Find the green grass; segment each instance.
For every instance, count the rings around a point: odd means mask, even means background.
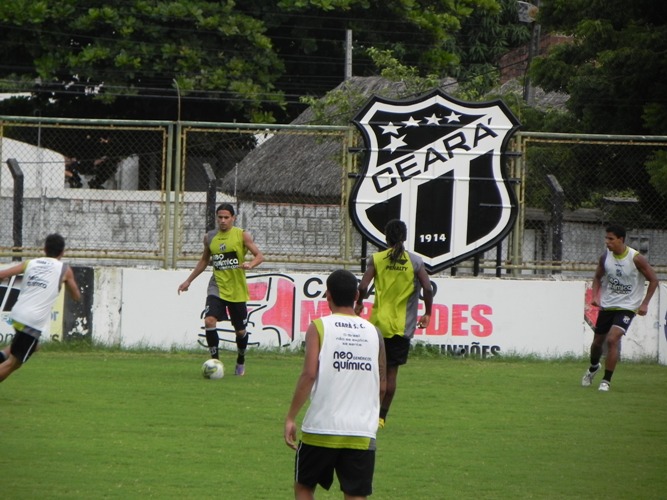
[[[206,381],[199,375],[202,353],[123,352],[92,349],[46,349],[0,385],[0,497],[10,499],[47,498],[87,499],[110,498],[153,498],[292,499],[293,453],[283,442],[283,421],[302,362],[300,354],[251,352],[246,377],[233,377],[233,353],[223,353],[227,376],[221,381]],[[480,499],[515,498],[556,499],[571,498],[658,499],[667,496],[667,367],[644,363],[620,363],[609,394],[578,386],[587,362],[583,360],[542,361],[517,359],[484,361],[428,355],[414,355],[399,374],[399,389],[385,429],[379,431],[374,499]],[[330,492],[318,489],[318,499],[342,498],[336,481]]]

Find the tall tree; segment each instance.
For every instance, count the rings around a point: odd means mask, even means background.
[[[176,118],[178,94],[183,98],[181,119],[201,119],[270,121],[285,104],[296,103],[297,111],[303,110],[299,97],[305,94],[320,95],[337,86],[344,77],[346,28],[354,31],[354,75],[372,74],[375,66],[366,54],[369,47],[392,51],[400,60],[424,73],[451,74],[459,69],[465,51],[456,52],[456,34],[470,15],[501,12],[499,0],[278,0],[213,1],[201,0],[125,0],[113,3],[96,0],[17,0],[0,3],[0,76],[12,82],[21,81],[30,91],[38,77],[43,113],[65,116],[103,116],[146,118]]]
[[[546,90],[564,91],[570,95],[568,107],[581,122],[583,131],[593,133],[638,134],[667,134],[667,30],[667,4],[662,0],[543,0],[540,5],[539,21],[544,29],[572,35],[572,43],[557,46],[548,54],[533,61],[531,75],[535,83]]]
[[[195,119],[203,115],[240,116],[249,119],[262,119],[268,103],[282,103],[282,98],[274,84],[282,69],[282,63],[273,49],[262,22],[238,10],[232,0],[218,2],[202,0],[159,1],[129,0],[114,3],[98,0],[64,0],[57,2],[42,0],[17,0],[0,4],[2,75],[5,79],[24,80],[28,89],[35,90],[42,101],[42,112],[68,116],[101,116],[159,118],[177,119],[179,94],[188,98],[188,106],[183,106],[183,119]],[[36,78],[38,83],[36,88],[31,87]]]

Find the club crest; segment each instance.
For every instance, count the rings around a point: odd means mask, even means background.
[[[427,269],[432,274],[494,246],[506,236],[516,218],[517,200],[504,164],[504,153],[511,136],[521,124],[501,101],[481,103],[463,103],[437,90],[413,100],[395,100],[373,97],[353,120],[364,136],[365,154],[362,174],[353,188],[350,204],[350,214],[357,228],[376,246],[385,247],[384,226],[389,220],[397,218],[406,222],[408,229],[407,249],[421,255]]]

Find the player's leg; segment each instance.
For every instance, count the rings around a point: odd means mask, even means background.
[[[235,374],[242,377],[245,373],[245,357],[248,344],[247,319],[247,307],[245,303],[228,303],[229,315],[236,334],[237,356]]]
[[[345,500],[358,500],[365,499],[372,494],[372,490],[375,462],[375,450],[341,449],[339,458],[336,463],[336,472],[342,492],[343,490]]]
[[[398,365],[393,365],[391,366],[387,366],[386,375],[386,390],[380,406],[380,427],[384,427],[385,421],[396,391],[397,385],[397,378],[399,367]]]
[[[410,340],[400,335],[396,335],[390,338],[384,338],[387,364],[386,383],[386,391],[380,406],[379,427],[383,428],[397,388],[397,380],[399,367],[407,363],[407,361],[410,345]]]
[[[630,325],[634,317],[634,313],[629,311],[617,311],[615,315],[613,325],[610,329],[607,335],[607,354],[605,360],[605,370],[603,378],[600,384],[599,390],[607,392],[610,388],[611,379],[613,375],[619,356],[621,340],[627,329]]]
[[[0,364],[0,383],[7,378],[15,371],[19,369],[31,356],[36,351],[38,344],[38,339],[23,332],[16,331],[9,350],[9,355],[5,361]]]
[[[587,387],[591,385],[595,376],[599,371],[601,366],[600,361],[603,354],[604,344],[607,338],[607,334],[613,325],[614,312],[600,310],[594,330],[594,335],[590,350],[590,365],[582,377],[581,385]]]
[[[206,301],[206,307],[204,313],[204,320],[205,332],[207,344],[211,358],[215,359],[219,359],[219,338],[217,330],[217,322],[227,317],[226,308],[223,302],[220,298],[213,295],[208,295]]]
[[[294,482],[294,492],[296,500],[314,500],[315,496],[314,497],[315,487],[311,488],[297,482]]]
[[[314,499],[314,495],[317,485],[321,485],[324,489],[329,490],[333,482],[334,470],[334,466],[340,450],[307,445],[301,442],[298,446],[295,458],[294,494],[296,500],[310,500]]]

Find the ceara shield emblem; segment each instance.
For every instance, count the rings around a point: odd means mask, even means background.
[[[519,126],[519,122],[502,102],[463,103],[438,90],[412,100],[392,100],[375,97],[370,100],[353,120],[364,136],[365,154],[362,174],[353,188],[350,204],[351,217],[358,229],[376,246],[385,247],[384,226],[390,219],[402,219],[408,227],[407,249],[421,255],[429,272],[436,272],[493,247],[507,235],[516,217],[517,203],[512,184],[506,173],[504,152],[511,136]]]

